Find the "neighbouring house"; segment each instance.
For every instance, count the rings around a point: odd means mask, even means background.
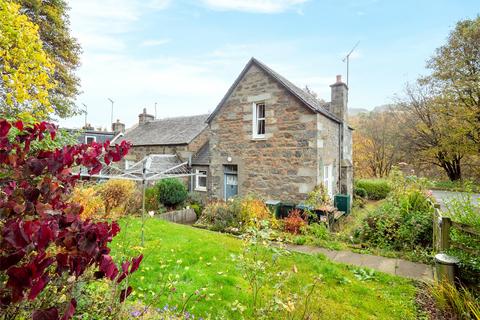
[[[176,154],[184,159],[189,159],[194,176],[189,181],[190,190],[201,193],[206,199],[227,199],[237,195],[255,194],[265,199],[295,202],[302,202],[316,185],[324,184],[332,198],[335,193],[353,194],[352,146],[352,129],[348,124],[348,88],[338,75],[336,82],[331,85],[331,101],[325,104],[298,87],[253,57],[244,68],[216,108],[210,115],[171,118],[156,120],[144,110],[139,116],[139,123],[125,133],[123,138],[134,145],[126,159],[136,162],[148,154]]]
[[[107,140],[113,143],[121,136],[122,136],[125,130],[125,125],[118,120],[114,123],[112,123],[112,130],[108,131],[100,129],[96,129],[90,124],[86,124],[80,129],[64,129],[68,132],[76,136],[78,143],[88,143],[94,142],[103,143],[107,141]]]
[[[112,123],[112,130],[108,131],[100,129],[95,129],[92,125],[87,123],[80,129],[64,129],[68,132],[72,134],[76,137],[78,143],[83,144],[88,144],[93,142],[103,143],[109,140],[111,144],[115,144],[124,133],[125,129],[125,125],[118,120],[114,123]],[[81,173],[85,173],[88,171],[82,167],[81,169]]]
[[[139,116],[138,124],[126,131],[123,137],[119,141],[125,140],[133,144],[126,158],[126,166],[132,163],[142,160],[145,156],[153,154],[170,154],[177,155],[182,161],[192,161],[192,157],[199,151],[201,147],[207,143],[208,137],[206,120],[209,115],[200,115],[159,119],[154,119],[154,115],[147,114],[146,108]]]
[[[250,193],[269,199],[297,202],[304,200],[309,192],[317,185],[323,183],[332,197],[336,192],[352,195],[353,187],[352,152],[352,129],[348,124],[347,111],[348,88],[338,75],[335,83],[331,85],[331,103],[322,103],[310,94],[301,89],[253,57],[244,68],[216,108],[208,117],[209,137],[207,187],[209,198],[226,199],[236,195],[245,195]]]

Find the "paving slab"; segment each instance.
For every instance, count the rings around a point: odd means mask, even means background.
[[[397,264],[397,259],[387,258],[368,254],[364,254],[361,258],[361,266],[371,268],[382,272],[387,273],[394,275],[395,275]]]
[[[325,255],[326,257],[335,262],[349,264],[361,267],[365,267],[386,273],[411,279],[429,282],[433,280],[433,270],[432,266],[420,263],[417,263],[404,260],[384,257],[367,254],[360,254],[345,250],[337,251],[317,247],[288,244],[285,248],[288,250],[308,254],[316,254],[320,253]]]
[[[333,260],[333,261],[343,263],[361,266],[362,262],[361,261],[362,259],[361,254],[354,253],[349,251],[339,251]]]
[[[429,265],[407,261],[406,260],[398,259],[397,264],[396,275],[408,278],[422,280],[426,281],[433,280],[433,268]]]

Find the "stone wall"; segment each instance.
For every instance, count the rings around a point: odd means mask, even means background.
[[[318,183],[323,183],[324,179],[323,175],[324,173],[324,166],[329,166],[330,164],[333,168],[333,188],[332,193],[335,194],[339,192],[339,177],[340,167],[339,158],[340,154],[339,145],[340,141],[339,139],[340,125],[337,123],[330,120],[321,114],[317,114],[317,119],[318,137],[317,144],[318,148],[317,152],[318,162]]]
[[[233,164],[238,166],[238,195],[253,193],[266,199],[298,202],[306,199],[306,195],[318,183],[324,169],[319,170],[319,158],[332,162],[335,157],[332,151],[324,151],[336,147],[330,143],[334,140],[335,132],[330,120],[316,114],[301,103],[277,82],[260,69],[254,65],[248,71],[210,123],[210,197],[223,199],[224,165]],[[266,132],[264,140],[252,140],[252,103],[264,101],[266,106]],[[317,148],[317,143],[323,143],[322,148]],[[317,127],[317,123],[321,123],[321,132]],[[230,163],[226,158],[231,158]]]
[[[169,221],[181,224],[192,224],[198,219],[194,210],[190,208],[187,209],[178,210],[164,213],[163,213],[158,216],[160,219]]]
[[[208,128],[207,128],[201,132],[197,137],[192,140],[188,146],[188,151],[190,151],[194,154],[198,152],[201,147],[208,141],[209,137],[209,135]]]

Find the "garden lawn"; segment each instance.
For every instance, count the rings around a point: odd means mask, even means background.
[[[126,255],[132,256],[143,251],[144,259],[139,270],[128,280],[134,289],[129,301],[138,300],[148,303],[155,293],[161,292],[167,275],[171,274],[178,282],[175,286],[175,292],[170,291],[170,297],[165,296],[153,303],[157,307],[162,307],[168,304],[181,306],[183,299],[196,291],[204,289],[207,294],[205,300],[187,305],[187,310],[198,316],[210,315],[213,320],[223,316],[227,319],[239,319],[239,314],[231,307],[235,300],[246,306],[250,303],[250,294],[247,283],[231,258],[231,254],[240,254],[244,242],[231,236],[150,218],[146,220],[145,235],[145,248],[140,247],[141,220],[137,218],[125,218],[120,221],[122,230],[112,243],[112,253],[119,261]],[[323,280],[311,302],[313,308],[319,308],[323,319],[416,319],[417,313],[415,301],[416,287],[408,280],[380,273],[375,274],[374,280],[358,280],[353,273],[355,268],[330,262],[323,256],[313,256],[296,254],[281,257],[280,263],[284,270],[298,270],[288,287],[298,292],[316,276],[322,275]],[[267,290],[273,290],[270,286]]]

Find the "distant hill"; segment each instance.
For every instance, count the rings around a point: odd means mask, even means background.
[[[362,108],[349,108],[348,110],[348,114],[352,116],[355,116],[361,113],[365,113],[369,112],[369,110]]]
[[[387,104],[383,105],[377,106],[370,110],[369,109],[361,108],[349,108],[349,110],[348,112],[350,116],[355,116],[362,113],[375,112],[380,112],[387,111],[390,107],[394,106],[391,104]]]
[[[393,104],[386,104],[384,105],[378,106],[373,109],[374,112],[379,112],[386,111],[390,108],[394,106]]]

